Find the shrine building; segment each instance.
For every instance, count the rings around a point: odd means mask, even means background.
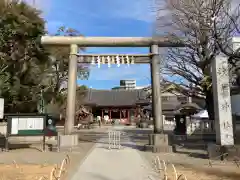
[[[138,117],[143,106],[147,106],[151,103],[149,98],[147,98],[147,93],[142,90],[101,90],[89,89],[84,102],[84,105],[88,107],[88,108],[92,113],[94,117],[100,116],[103,120],[105,116],[108,116],[109,120],[109,121],[116,120],[123,124],[130,124],[130,123],[135,121],[136,117]]]

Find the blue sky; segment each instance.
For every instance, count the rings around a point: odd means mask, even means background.
[[[85,36],[152,36],[153,32],[154,22],[155,17],[153,11],[153,0],[67,0],[35,0],[35,5],[35,6],[43,11],[43,17],[45,18],[47,25],[47,29],[50,33],[54,33],[61,26],[71,27],[77,30]],[[83,84],[93,88],[104,89],[108,89],[119,85],[119,79],[136,79],[138,86],[150,85],[150,76],[149,65],[132,65],[128,68],[125,64],[119,67],[113,66],[109,68],[105,66],[101,66],[101,68],[91,67],[89,80],[78,80],[78,84]],[[149,49],[143,48],[89,48],[86,53],[147,53]],[[25,0],[32,3],[34,0]]]

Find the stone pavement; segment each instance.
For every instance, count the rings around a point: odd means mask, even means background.
[[[137,180],[135,179],[141,180],[145,180],[149,179],[154,180],[160,178],[156,178],[157,175],[152,171],[148,163],[141,156],[139,152],[135,149],[131,147],[127,147],[123,146],[121,150],[115,149],[108,150],[108,137],[107,132],[99,141],[95,147],[82,164],[80,164],[78,169],[72,177],[72,180],[77,180],[81,179],[90,180]],[[123,142],[125,144],[131,144],[130,138],[126,135],[124,135]],[[121,131],[125,127],[116,127],[113,129]]]

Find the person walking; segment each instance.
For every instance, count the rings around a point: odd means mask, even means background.
[[[97,116],[97,120],[98,122],[100,128],[101,126],[101,117],[99,116]]]

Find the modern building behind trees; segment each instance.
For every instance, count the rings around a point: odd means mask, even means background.
[[[119,86],[112,88],[112,90],[117,89],[122,89],[129,90],[136,89],[137,88],[136,84],[136,80],[120,80],[120,86]]]

